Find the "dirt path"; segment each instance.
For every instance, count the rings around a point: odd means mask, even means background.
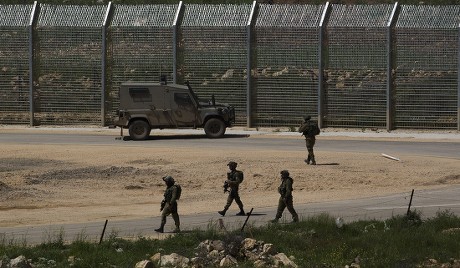
[[[230,159],[239,162],[238,168],[246,174],[240,195],[246,207],[263,207],[276,205],[278,197],[279,173],[281,169],[288,169],[294,179],[294,202],[302,203],[326,200],[348,199],[402,192],[410,192],[412,188],[423,189],[460,183],[459,160],[406,155],[400,156],[405,160],[399,162],[383,158],[380,154],[363,153],[323,152],[320,147],[316,148],[319,166],[305,166],[303,152],[258,151],[229,149],[225,154],[233,157],[223,156],[222,152],[188,148],[172,149],[132,148],[125,151],[122,158],[114,156],[113,148],[108,146],[32,145],[2,144],[0,160],[0,226],[5,227],[13,226],[81,222],[146,217],[159,214],[159,204],[163,197],[164,185],[161,178],[166,175],[172,175],[183,187],[183,195],[180,201],[180,214],[188,214],[221,210],[225,202],[226,196],[221,188],[227,172],[226,164]],[[231,209],[237,211],[236,204]]]

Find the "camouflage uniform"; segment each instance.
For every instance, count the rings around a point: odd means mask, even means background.
[[[280,197],[279,199],[277,213],[275,219],[271,221],[274,222],[278,222],[278,221],[281,217],[285,208],[287,208],[289,212],[290,212],[292,216],[293,222],[298,222],[298,215],[295,210],[293,206],[293,198],[292,193],[293,189],[292,184],[293,184],[293,180],[290,176],[289,178],[289,173],[287,170],[283,170],[282,172],[281,170],[281,180],[282,180],[281,184],[278,188],[278,192],[280,193]]]
[[[229,166],[230,170],[227,174],[226,187],[230,188],[229,194],[227,200],[227,202],[222,211],[218,211],[219,215],[225,216],[226,211],[228,210],[234,199],[237,204],[240,210],[240,211],[237,215],[239,216],[246,215],[244,211],[243,204],[241,200],[238,192],[239,188],[239,184],[243,181],[243,172],[238,170],[236,170],[237,164],[237,163],[232,161],[227,164]]]
[[[306,146],[308,153],[307,159],[304,161],[308,164],[316,165],[316,163],[313,149],[315,144],[316,139],[315,135],[311,132],[312,127],[314,123],[310,120],[311,118],[312,117],[308,116],[304,118],[304,122],[301,125],[299,129],[305,129],[305,131],[303,131],[303,135],[305,136]]]
[[[166,223],[166,217],[171,214],[176,226],[174,232],[180,232],[180,221],[178,213],[177,200],[177,187],[174,185],[175,183],[174,179],[170,176],[167,176],[163,178],[167,186],[167,188],[164,194],[164,198],[162,204],[161,224],[160,228],[154,230],[163,233],[164,231],[164,227]]]

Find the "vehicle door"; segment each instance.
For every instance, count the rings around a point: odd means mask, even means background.
[[[184,127],[197,126],[199,123],[199,118],[198,114],[197,105],[193,99],[189,92],[182,90],[178,90],[170,89],[169,96],[170,96],[171,118],[175,123],[177,127]]]

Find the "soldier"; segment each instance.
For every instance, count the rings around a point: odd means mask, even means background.
[[[218,211],[219,215],[225,216],[226,212],[234,200],[237,204],[239,206],[240,212],[235,215],[242,216],[246,215],[243,208],[243,204],[241,200],[238,192],[239,188],[239,184],[243,181],[243,172],[236,169],[238,163],[231,161],[227,164],[230,170],[227,174],[227,179],[224,184],[224,192],[227,192],[230,187],[229,194],[227,202],[222,211]]]
[[[164,233],[164,227],[166,223],[166,217],[171,214],[173,219],[174,219],[176,228],[175,228],[174,232],[180,232],[180,221],[177,209],[178,209],[177,205],[177,201],[180,197],[180,186],[175,185],[175,181],[171,176],[162,177],[164,181],[167,187],[165,192],[163,201],[161,202],[161,206],[160,211],[162,212],[161,217],[161,224],[160,228],[154,230],[157,232]]]
[[[317,122],[311,120],[311,116],[307,115],[304,119],[304,121],[299,128],[299,132],[306,137],[305,138],[306,142],[306,146],[308,153],[308,157],[304,161],[308,164],[316,165],[316,163],[313,148],[315,144],[316,139],[316,135],[319,135],[320,131]]]
[[[280,219],[285,208],[290,212],[292,216],[293,222],[298,222],[298,215],[295,210],[293,206],[293,198],[292,193],[293,189],[292,185],[294,180],[289,176],[288,170],[283,170],[280,172],[281,176],[281,184],[278,188],[278,191],[280,194],[279,202],[276,217],[270,222],[277,223],[279,219]]]

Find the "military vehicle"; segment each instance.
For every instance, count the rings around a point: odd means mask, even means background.
[[[235,111],[233,107],[227,104],[219,103],[215,101],[214,95],[212,95],[211,100],[204,101],[199,99],[192,89],[189,83],[185,85],[173,84],[168,84],[163,78],[160,83],[148,82],[126,82],[121,84],[119,92],[119,99],[120,103],[117,112],[117,116],[114,121],[114,125],[121,127],[121,134],[124,129],[129,129],[129,135],[132,140],[144,140],[149,138],[152,129],[158,129],[203,128],[208,138],[219,138],[224,136],[227,127],[231,127],[235,120]]]

